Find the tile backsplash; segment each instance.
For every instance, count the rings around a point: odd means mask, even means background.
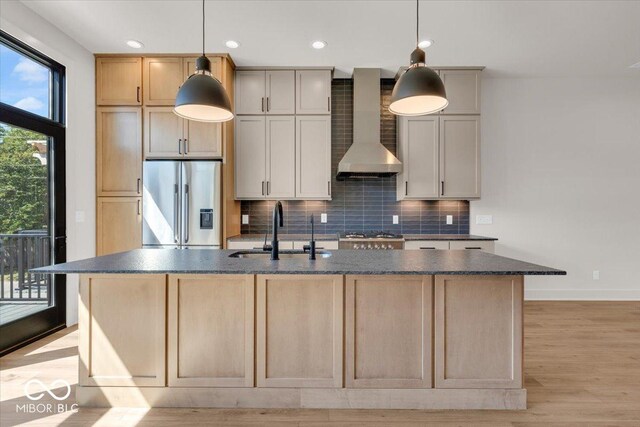
[[[352,143],[353,131],[353,79],[334,79],[332,83],[332,201],[283,201],[284,225],[279,231],[283,233],[310,233],[309,216],[315,214],[316,232],[320,234],[350,231],[370,231],[381,230],[405,234],[469,234],[469,201],[396,201],[396,177],[368,179],[350,179],[338,182],[335,177],[338,163]],[[265,233],[271,230],[273,201],[241,201],[242,215],[249,215],[249,224],[242,225],[241,233]],[[392,153],[396,154],[396,117],[387,110],[394,83],[394,79],[381,79],[381,141]],[[327,224],[320,223],[320,213],[327,213]],[[453,216],[453,225],[446,225],[447,214]],[[393,224],[393,215],[398,215],[399,224]]]

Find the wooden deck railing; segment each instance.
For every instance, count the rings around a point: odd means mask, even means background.
[[[46,301],[51,303],[51,276],[47,274],[37,274],[29,272],[30,269],[50,264],[51,245],[49,234],[37,232],[25,232],[16,234],[0,234],[0,301]]]

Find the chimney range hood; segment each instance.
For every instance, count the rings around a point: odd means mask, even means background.
[[[402,163],[386,148],[380,143],[380,70],[375,68],[355,68],[353,73],[354,85],[353,114],[353,142],[338,165],[337,179],[372,177],[383,177],[392,176],[402,171]]]

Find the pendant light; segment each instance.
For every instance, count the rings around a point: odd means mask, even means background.
[[[202,33],[203,37],[202,44],[202,55],[196,61],[196,70],[183,84],[177,93],[174,111],[177,115],[189,120],[208,122],[224,122],[230,120],[234,117],[228,95],[221,82],[212,75],[210,61],[205,55],[205,0],[202,0]]]
[[[445,108],[448,104],[444,85],[437,73],[425,65],[426,56],[424,51],[418,47],[419,29],[419,1],[416,0],[416,48],[410,55],[410,67],[397,81],[392,93],[389,109],[393,114],[404,116],[414,116],[425,115],[437,112]]]

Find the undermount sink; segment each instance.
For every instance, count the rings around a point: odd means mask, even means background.
[[[253,251],[240,251],[232,253],[228,257],[237,258],[268,259],[270,258],[272,252],[268,251],[259,252]],[[301,251],[281,251],[279,254],[279,259],[309,259],[309,253]],[[331,256],[331,252],[321,251],[316,251],[316,258],[327,258]]]

